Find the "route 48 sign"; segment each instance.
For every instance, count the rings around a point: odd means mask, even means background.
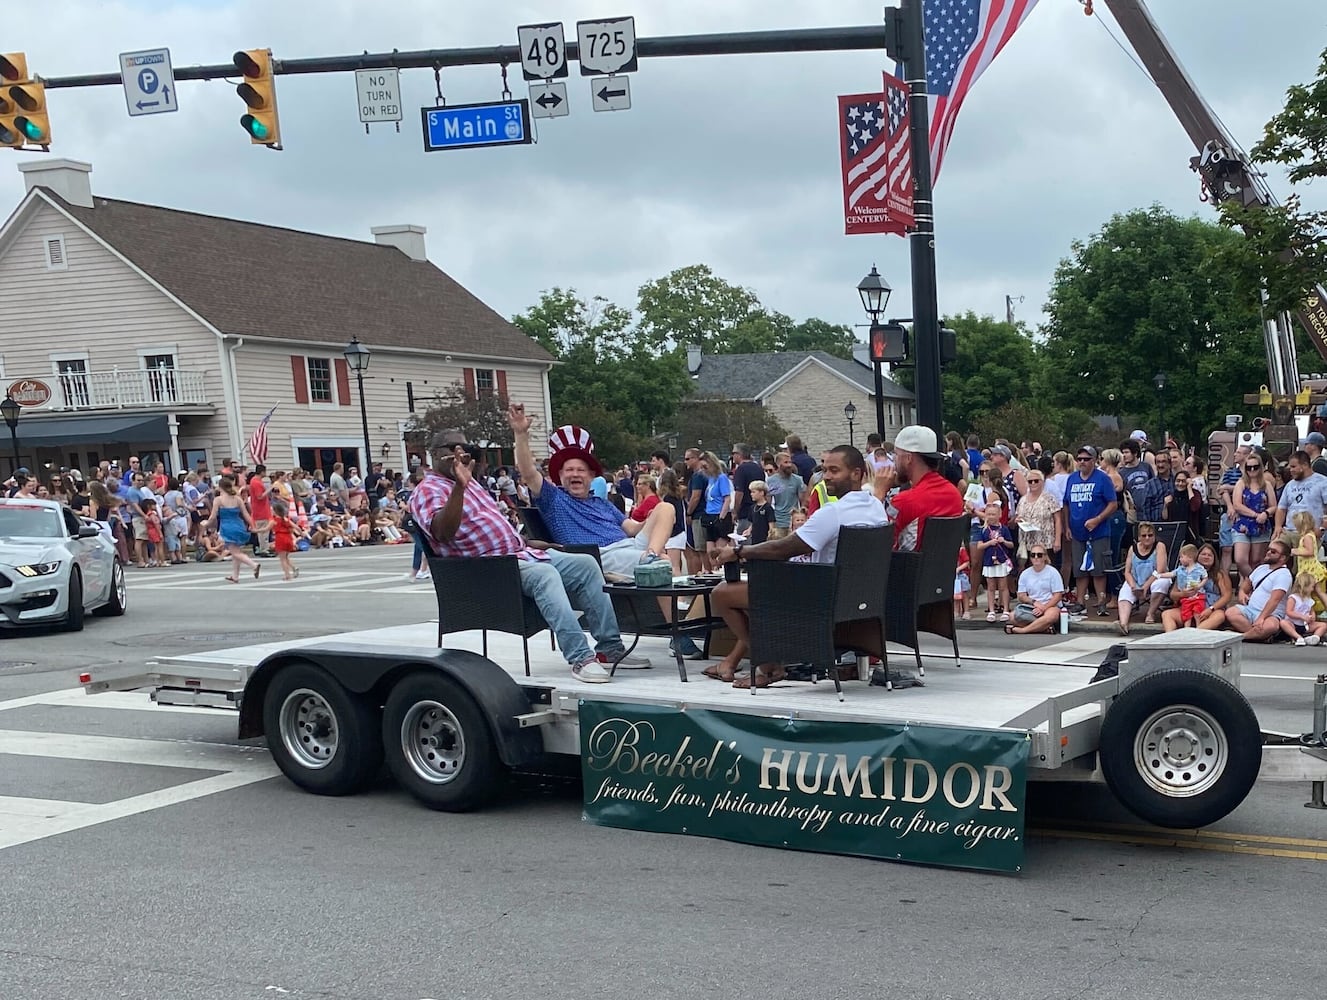
[[[566,59],[564,29],[561,22],[518,26],[518,41],[521,54],[522,71],[525,81],[539,81],[568,77],[568,68]]]

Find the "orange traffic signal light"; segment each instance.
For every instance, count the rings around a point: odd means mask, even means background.
[[[39,80],[29,78],[25,55],[21,53],[0,54],[0,145],[18,149],[28,145],[49,146],[50,132],[44,85]]]
[[[232,59],[245,78],[236,88],[237,93],[244,101],[248,110],[240,119],[240,123],[250,137],[251,143],[281,149],[281,141],[271,51],[267,49],[236,51]]]

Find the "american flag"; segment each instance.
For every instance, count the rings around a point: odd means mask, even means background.
[[[275,404],[258,424],[248,442],[247,448],[252,464],[265,464],[267,453],[267,426],[276,408]]]
[[[913,184],[909,139],[908,93],[905,84],[885,74],[885,92],[880,94],[840,96],[841,154],[844,190],[845,232],[851,234],[890,232],[902,234],[914,224],[913,205]]]
[[[976,81],[1007,43],[1035,5],[1038,0],[923,0],[923,9],[930,127],[929,141],[933,182],[937,177],[962,103]]]

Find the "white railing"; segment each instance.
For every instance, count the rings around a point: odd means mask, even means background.
[[[119,370],[108,372],[69,373],[44,377],[44,381],[55,383],[56,403],[66,409],[140,408],[184,404],[204,404],[208,403],[204,372],[173,369],[150,369],[146,370]]]

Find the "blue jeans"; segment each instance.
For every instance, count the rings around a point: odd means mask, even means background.
[[[594,657],[573,609],[583,611],[585,624],[596,641],[596,651],[607,655],[621,653],[624,648],[610,598],[603,590],[605,581],[598,563],[589,555],[548,550],[549,560],[521,561],[519,565],[523,593],[534,601],[555,635],[564,658],[574,667]]]
[[[412,573],[418,574],[424,559],[425,555],[423,547],[417,536],[415,536],[412,561]]]

